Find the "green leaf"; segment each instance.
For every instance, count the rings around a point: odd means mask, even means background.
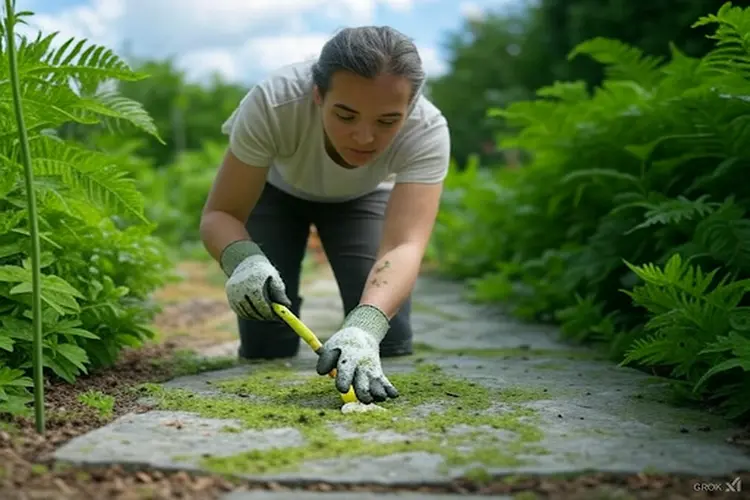
[[[750,306],[744,306],[742,307],[738,307],[734,309],[730,312],[729,323],[731,328],[739,332],[750,332]]]
[[[76,345],[70,344],[60,344],[55,347],[55,352],[61,355],[85,374],[87,370],[85,364],[89,362],[89,359],[85,350]]]
[[[705,373],[696,383],[693,390],[696,390],[702,386],[712,377],[719,373],[728,371],[737,368],[739,368],[746,372],[750,370],[750,359],[732,358],[724,361],[714,366]]]
[[[13,352],[13,348],[14,342],[12,338],[11,337],[2,335],[2,331],[0,329],[0,349],[2,349],[9,352]]]

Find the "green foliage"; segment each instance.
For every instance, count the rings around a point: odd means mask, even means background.
[[[110,418],[114,411],[115,398],[111,395],[105,394],[100,391],[95,391],[91,389],[78,395],[78,401],[87,406],[97,411],[101,418]]]
[[[115,149],[110,149],[110,154],[131,173],[137,184],[140,191],[149,202],[145,212],[147,217],[156,224],[155,235],[168,244],[170,249],[176,250],[176,256],[195,258],[209,258],[200,238],[199,231],[201,213],[218,167],[223,159],[226,148],[225,144],[211,141],[205,141],[201,150],[180,152],[173,163],[155,168],[150,160],[133,154],[137,144],[128,142]]]
[[[90,143],[95,143],[101,146],[108,142],[117,147],[124,142],[133,144],[134,153],[153,162],[156,169],[176,161],[179,154],[186,151],[201,151],[204,141],[220,141],[225,139],[219,127],[231,114],[249,88],[245,85],[226,82],[217,76],[211,80],[200,84],[188,81],[184,73],[176,68],[173,60],[167,59],[162,61],[139,61],[135,63],[136,71],[150,75],[148,79],[120,81],[116,85],[120,94],[142,104],[154,121],[158,129],[163,134],[164,142],[153,136],[122,132],[117,136],[115,141],[107,141],[107,137],[92,136],[90,128],[67,127],[67,131]]]
[[[132,178],[108,156],[57,135],[63,124],[94,125],[106,129],[128,125],[158,138],[157,130],[143,106],[110,90],[112,80],[139,80],[145,76],[132,71],[112,50],[81,40],[69,39],[56,47],[57,33],[18,40],[18,61],[22,99],[36,185],[41,244],[44,369],[69,383],[93,369],[113,363],[123,346],[136,346],[154,334],[149,328],[154,308],[148,295],[168,277],[169,265],[162,242],[150,234],[153,229],[144,213],[144,200]],[[0,185],[0,368],[0,413],[25,411],[32,347],[30,240],[18,134],[13,111],[5,45],[0,46]],[[21,19],[32,13],[18,13]]]
[[[451,123],[452,154],[462,166],[471,155],[478,154],[484,163],[514,162],[490,147],[498,135],[511,132],[511,128],[485,115],[488,107],[505,107],[513,101],[533,98],[535,90],[559,80],[580,80],[588,86],[599,84],[603,75],[601,66],[588,58],[567,59],[567,54],[582,42],[598,37],[614,39],[658,57],[669,56],[669,42],[674,41],[686,54],[696,57],[705,55],[712,43],[704,36],[710,27],[690,28],[689,23],[716,5],[715,0],[651,0],[647,2],[626,2],[622,0],[539,0],[532,2],[514,2],[492,10],[480,19],[470,18],[446,40],[448,71],[430,82],[430,96]]]
[[[587,55],[605,67],[606,80],[589,95],[583,82],[557,82],[536,92],[538,98],[490,111],[520,131],[502,141],[502,147],[523,149],[534,155],[533,162],[520,168],[485,172],[475,166],[449,175],[445,202],[432,241],[431,256],[447,274],[471,279],[477,299],[505,302],[516,315],[529,319],[559,322],[566,338],[606,344],[612,358],[671,376],[680,394],[700,402],[712,397],[729,416],[749,417],[750,363],[747,281],[750,276],[750,187],[741,177],[750,165],[750,43],[750,10],[724,4],[715,15],[703,16],[694,26],[716,26],[716,47],[703,58],[688,57],[673,44],[669,61],[650,56],[618,40],[594,38],[578,45],[569,56]]]

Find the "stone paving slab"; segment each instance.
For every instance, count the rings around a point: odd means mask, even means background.
[[[288,491],[273,492],[265,491],[236,491],[223,496],[220,500],[444,500],[473,499],[512,500],[512,497],[505,495],[465,495],[443,494],[417,493],[406,492],[400,493],[339,492],[322,492]]]
[[[343,483],[374,482],[386,484],[446,481],[479,470],[483,473],[561,473],[593,470],[630,473],[652,471],[718,475],[750,470],[750,456],[725,440],[738,431],[717,415],[668,405],[665,385],[641,372],[598,359],[590,351],[558,343],[550,329],[520,324],[498,315],[497,311],[460,300],[462,286],[422,277],[416,292],[415,322],[418,342],[425,344],[415,356],[382,360],[386,373],[394,380],[412,380],[422,391],[409,384],[398,386],[403,396],[388,404],[381,431],[355,426],[358,417],[340,414],[341,403],[329,378],[314,374],[315,354],[303,348],[298,357],[278,366],[292,374],[281,397],[270,394],[275,378],[242,394],[242,381],[262,373],[267,364],[252,364],[173,380],[161,386],[167,391],[183,390],[185,409],[171,399],[171,406],[139,415],[126,415],[107,426],[71,440],[57,451],[57,459],[82,464],[148,464],[165,468],[207,469],[206,458],[230,466],[232,473],[251,478],[285,481],[317,480]],[[330,433],[328,442],[318,445],[312,430]],[[270,401],[276,401],[266,415],[254,415]],[[286,465],[257,471],[258,464],[272,463]],[[198,401],[202,416],[187,410]],[[246,462],[231,462],[238,453],[244,453]],[[169,396],[150,394],[151,401]],[[489,398],[489,404],[481,405],[481,397]],[[446,415],[460,416],[449,422]]]

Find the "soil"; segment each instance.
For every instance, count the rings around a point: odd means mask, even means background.
[[[186,369],[181,351],[203,347],[209,338],[214,342],[224,340],[226,331],[213,336],[207,329],[207,324],[216,324],[216,316],[226,313],[226,306],[220,303],[220,289],[205,271],[205,266],[193,263],[183,267],[194,281],[175,285],[161,292],[161,299],[168,305],[156,321],[163,331],[159,342],[136,350],[126,350],[115,366],[79,379],[74,386],[61,382],[47,382],[46,434],[40,437],[35,431],[33,419],[20,419],[1,423],[0,432],[0,498],[10,500],[52,499],[56,500],[111,499],[156,499],[214,500],[235,489],[291,490],[302,489],[321,491],[355,490],[382,491],[406,490],[439,493],[520,495],[516,498],[583,499],[615,498],[664,499],[742,498],[742,494],[700,491],[697,486],[729,482],[735,478],[703,478],[643,474],[622,476],[596,473],[567,477],[521,477],[456,481],[448,485],[416,485],[388,488],[377,485],[341,485],[320,483],[283,485],[275,482],[255,483],[181,471],[127,470],[117,466],[96,468],[63,467],[51,460],[52,452],[67,440],[95,429],[124,414],[149,410],[137,403],[137,396],[130,389],[143,382],[161,382],[180,374]],[[105,417],[78,401],[78,395],[91,389],[116,397],[113,412]],[[750,474],[743,474],[743,484],[750,488]],[[750,433],[734,439],[749,441]]]

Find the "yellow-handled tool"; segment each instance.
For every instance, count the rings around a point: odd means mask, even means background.
[[[312,331],[284,305],[272,302],[272,306],[277,315],[297,333],[310,347],[314,352],[318,353],[323,344]],[[343,401],[347,403],[358,401],[353,388],[351,385],[347,393],[341,395]],[[335,368],[328,373],[331,378],[336,377],[336,370]]]

